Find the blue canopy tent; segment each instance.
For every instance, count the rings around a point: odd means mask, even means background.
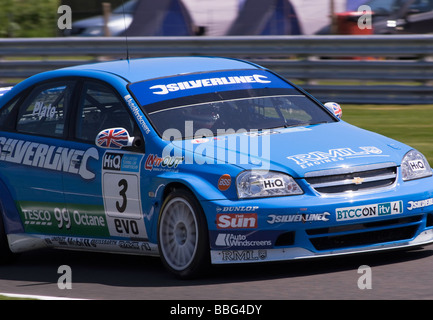
[[[237,18],[232,25],[227,34],[228,35],[297,35],[301,34],[301,27],[293,5],[291,4],[289,0],[270,0],[266,1],[260,0],[246,0],[243,5]]]
[[[181,0],[139,0],[139,2],[133,16],[133,21],[125,33],[129,36],[189,36],[195,34],[194,26],[190,15]]]

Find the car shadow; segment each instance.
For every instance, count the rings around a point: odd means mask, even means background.
[[[159,258],[86,252],[65,251],[46,249],[22,254],[14,263],[0,266],[0,281],[19,281],[18,287],[26,287],[39,286],[47,284],[57,284],[59,278],[63,273],[57,270],[63,265],[69,266],[72,270],[74,283],[98,284],[117,287],[156,287],[195,286],[232,283],[302,277],[319,274],[327,274],[350,270],[356,270],[362,265],[373,267],[423,259],[433,256],[433,249],[426,248],[412,251],[392,251],[379,253],[293,261],[286,262],[236,265],[215,266],[204,276],[197,279],[183,280],[177,278],[165,270]]]

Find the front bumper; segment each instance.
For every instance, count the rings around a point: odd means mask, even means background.
[[[251,263],[263,262],[297,260],[301,259],[327,257],[363,253],[396,249],[409,249],[413,247],[423,246],[433,244],[433,228],[422,232],[412,240],[408,241],[400,241],[374,245],[367,247],[352,248],[332,251],[314,252],[301,247],[294,247],[274,249],[261,249],[239,250],[211,250],[211,260],[213,264]]]
[[[212,264],[276,261],[322,257],[407,248],[426,245],[433,243],[433,177],[398,184],[397,188],[375,193],[351,195],[347,194],[329,197],[311,193],[300,196],[233,201],[227,200],[202,202],[208,221]]]

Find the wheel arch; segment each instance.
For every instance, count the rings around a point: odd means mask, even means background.
[[[19,233],[24,233],[24,230],[17,207],[11,193],[9,189],[2,179],[0,179],[0,212],[6,234]]]
[[[206,214],[205,214],[203,206],[202,207],[200,199],[197,195],[194,189],[188,184],[184,182],[181,182],[177,181],[175,182],[171,182],[166,185],[162,193],[161,200],[158,213],[158,224],[160,219],[161,213],[161,211],[168,196],[173,192],[180,189],[189,192],[195,199],[200,207],[202,211],[202,213],[206,221],[206,223],[208,223]]]

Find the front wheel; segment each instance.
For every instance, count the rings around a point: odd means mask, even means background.
[[[166,268],[181,278],[190,278],[201,275],[206,270],[210,264],[210,259],[208,233],[207,223],[202,209],[200,205],[193,195],[188,191],[182,189],[178,189],[170,193],[165,200],[161,210],[158,226],[158,242],[161,258]]]

